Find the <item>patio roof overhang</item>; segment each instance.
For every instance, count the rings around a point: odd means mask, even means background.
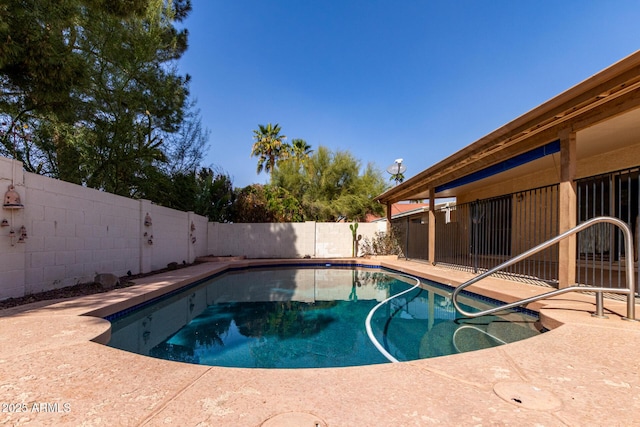
[[[404,200],[429,199],[433,193],[433,198],[448,197],[456,197],[456,187],[449,184],[474,174],[478,177],[484,176],[482,172],[547,145],[557,140],[560,131],[565,130],[576,132],[618,115],[640,108],[640,50],[625,58],[510,122],[436,164],[426,169],[397,186],[376,197],[380,203],[393,203]],[[634,120],[640,114],[634,112]]]

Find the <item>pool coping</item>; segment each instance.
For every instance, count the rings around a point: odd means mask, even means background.
[[[542,324],[551,331],[521,342],[481,351],[401,363],[348,368],[277,370],[208,367],[158,360],[113,349],[99,344],[109,340],[109,322],[102,317],[184,286],[190,282],[230,268],[276,265],[288,262],[307,264],[322,262],[374,265],[456,286],[473,275],[425,263],[400,260],[368,260],[360,259],[239,260],[210,262],[136,280],[136,286],[95,295],[56,302],[37,303],[0,311],[0,390],[5,411],[0,412],[0,423],[19,425],[33,423],[63,425],[157,425],[175,422],[185,425],[274,425],[287,419],[316,420],[318,425],[511,425],[600,425],[630,425],[637,421],[640,399],[637,351],[640,346],[640,324],[621,320],[627,311],[624,301],[606,300],[607,319],[593,319],[595,297],[573,293],[531,304],[528,308],[539,312]],[[549,290],[544,288],[492,277],[469,290],[506,302]]]

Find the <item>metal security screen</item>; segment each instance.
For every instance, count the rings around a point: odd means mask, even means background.
[[[577,234],[577,264],[576,279],[578,283],[600,286],[619,288],[626,287],[624,269],[627,262],[635,262],[638,258],[638,244],[640,200],[640,178],[638,167],[583,179],[577,182],[578,216],[578,223],[594,217],[606,215],[616,217],[627,223],[631,229],[635,240],[634,245],[636,249],[634,254],[625,254],[622,232],[612,225],[608,224],[600,224]]]
[[[429,260],[429,252],[428,247],[429,237],[428,233],[429,227],[428,221],[421,218],[414,218],[406,217],[392,221],[393,231],[396,235],[401,246],[404,256],[408,259],[425,260]]]
[[[476,272],[489,269],[530,248],[558,234],[558,186],[554,185],[511,194],[495,198],[480,200],[440,209],[436,211],[436,247],[435,262],[448,264],[452,267]],[[554,283],[558,281],[558,255],[557,248],[553,247],[510,267],[505,271],[511,275]]]

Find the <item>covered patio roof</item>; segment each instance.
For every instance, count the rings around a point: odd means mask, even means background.
[[[578,133],[579,139],[578,156],[591,156],[635,143],[640,139],[640,50],[627,57],[526,113],[457,152],[380,195],[375,199],[383,203],[394,203],[400,201],[447,197],[455,197],[463,186],[467,192],[470,185],[482,185],[493,179],[506,179],[539,167],[545,162],[553,164],[553,156],[542,157],[508,168],[500,168],[501,164],[507,165],[515,159],[522,158],[542,147],[553,148],[550,144],[557,140],[560,132],[566,130]],[[476,173],[477,179],[454,187],[449,184]],[[492,175],[490,167],[495,169]]]

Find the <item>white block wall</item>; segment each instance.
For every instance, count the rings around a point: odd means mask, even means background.
[[[19,295],[24,292],[25,274],[25,244],[17,244],[17,239],[10,239],[9,232],[12,228],[17,234],[20,227],[25,224],[25,214],[24,209],[3,209],[0,213],[0,220],[6,219],[10,226],[0,227],[0,300],[4,296]],[[9,185],[13,184],[16,190],[22,199],[21,201],[24,205],[25,189],[22,168],[22,164],[0,157],[0,195],[4,204],[4,196],[8,189]]]
[[[352,257],[352,234],[348,223],[285,223],[231,224],[209,223],[206,217],[158,206],[147,200],[135,200],[33,174],[23,172],[22,163],[0,157],[0,193],[3,197],[12,183],[21,197],[23,209],[9,209],[2,206],[0,220],[6,219],[10,226],[0,227],[0,300],[92,281],[97,273],[111,273],[121,276],[148,272],[166,268],[170,262],[191,263],[199,256],[244,256],[252,258]],[[385,223],[360,224],[357,233],[365,237],[372,237],[374,233],[385,229]],[[21,225],[26,227],[28,239],[22,244],[8,236],[12,228],[18,236]],[[153,224],[147,226],[144,222],[148,212]]]
[[[188,212],[182,212],[162,207],[145,200],[135,200],[33,174],[23,172],[21,163],[0,157],[0,193],[3,197],[12,182],[25,208],[19,209],[0,208],[0,220],[7,219],[9,227],[0,227],[0,300],[28,294],[92,281],[97,273],[111,273],[124,277],[129,270],[133,274],[165,268],[169,262],[191,263],[199,256],[207,255],[207,218]],[[13,229],[18,235],[20,226],[26,227],[28,237],[23,244],[9,238],[9,230]],[[154,222],[149,228],[144,225],[144,217],[148,211]],[[154,235],[153,244],[149,245],[145,233]]]
[[[353,236],[349,223],[318,223],[316,234],[316,257],[335,257],[352,256],[352,248]],[[360,223],[356,231],[358,235],[361,235],[363,240],[366,237],[371,238],[376,231],[384,231],[386,228],[386,223]]]
[[[277,223],[241,224],[209,223],[209,244],[208,253],[217,256],[245,256],[249,258],[299,258],[307,256],[316,258],[347,257],[352,257],[352,233],[348,223],[326,223],[307,222],[303,223]],[[376,231],[385,231],[386,223],[360,223],[357,231],[358,235],[371,238]]]
[[[297,258],[314,255],[314,243],[313,239],[315,226],[315,222],[307,222],[303,223],[241,223],[237,224],[209,223],[209,253],[218,256],[245,256],[249,258]]]
[[[139,272],[139,237],[140,228],[139,217],[140,202],[34,174],[25,174],[25,192],[24,211],[25,223],[29,236],[25,244],[25,294],[92,281],[96,273],[113,273],[120,276],[128,271]]]

